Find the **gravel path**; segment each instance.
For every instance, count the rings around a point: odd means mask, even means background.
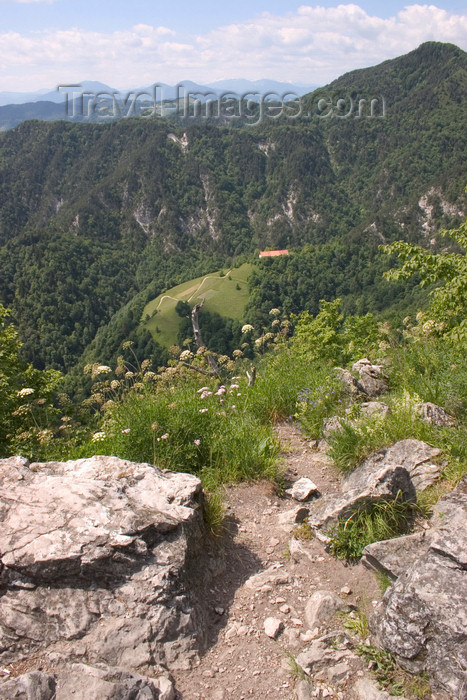
[[[335,592],[344,602],[369,612],[381,595],[374,576],[361,565],[347,566],[330,556],[318,539],[298,539],[301,528],[289,523],[285,524],[288,512],[300,505],[285,493],[279,497],[270,483],[241,484],[228,490],[227,532],[219,549],[220,553],[214,565],[218,572],[206,593],[211,613],[209,634],[210,645],[197,668],[174,674],[179,698],[185,700],[216,700],[256,698],[292,699],[321,698],[357,699],[364,697],[352,690],[356,680],[366,677],[363,661],[352,652],[351,673],[331,680],[328,672],[313,674],[309,682],[305,682],[293,671],[294,659],[314,637],[319,637],[330,631],[343,631],[341,618],[334,616],[321,630],[308,630],[305,612],[306,604],[313,592],[323,590]],[[286,486],[302,477],[309,477],[316,485],[322,495],[338,490],[340,480],[325,453],[312,450],[296,428],[289,424],[282,424],[276,429],[284,447]],[[267,637],[263,621],[272,616],[282,627],[275,639]]]

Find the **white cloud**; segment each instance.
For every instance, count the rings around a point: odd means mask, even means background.
[[[427,40],[448,41],[467,49],[467,15],[455,15],[432,5],[411,5],[387,19],[369,15],[355,3],[328,8],[304,5],[282,16],[265,13],[247,21],[220,27],[204,34],[195,36],[180,36],[170,28],[139,24],[126,30],[110,33],[83,31],[78,28],[25,34],[9,32],[0,35],[0,90],[24,90],[87,79],[100,80],[116,87],[138,86],[155,82],[176,82],[185,78],[205,82],[228,77],[269,78],[323,84],[351,69],[374,65],[386,59],[406,53]]]

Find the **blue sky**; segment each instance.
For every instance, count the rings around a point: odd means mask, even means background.
[[[180,0],[173,2],[153,0],[0,0],[0,90],[25,91],[85,80],[98,80],[120,89],[158,82],[174,83],[188,79],[203,83],[228,78],[266,78],[310,84],[324,84],[351,69],[369,66],[410,51],[426,40],[450,41],[467,50],[467,9],[465,0],[433,0],[432,4],[389,1],[318,2],[293,2],[282,0],[236,0],[232,2]]]

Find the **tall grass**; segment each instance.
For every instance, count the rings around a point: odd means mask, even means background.
[[[418,512],[417,506],[402,499],[401,494],[394,500],[375,503],[368,507],[362,507],[358,509],[346,520],[341,520],[337,526],[330,534],[330,550],[333,555],[340,559],[351,561],[357,561],[362,555],[363,549],[370,543],[393,538],[408,532],[415,516]]]

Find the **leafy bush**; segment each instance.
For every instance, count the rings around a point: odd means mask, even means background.
[[[410,244],[404,241],[398,241],[388,246],[382,246],[381,249],[388,254],[398,254],[399,260],[403,263],[401,268],[391,270],[384,275],[390,280],[408,279],[417,273],[421,280],[421,287],[436,285],[430,292],[431,300],[429,311],[429,316],[434,328],[440,333],[447,332],[455,339],[467,340],[467,320],[466,316],[467,306],[467,218],[458,229],[440,232],[444,236],[449,237],[456,242],[463,252],[452,252],[432,253],[421,247]]]

